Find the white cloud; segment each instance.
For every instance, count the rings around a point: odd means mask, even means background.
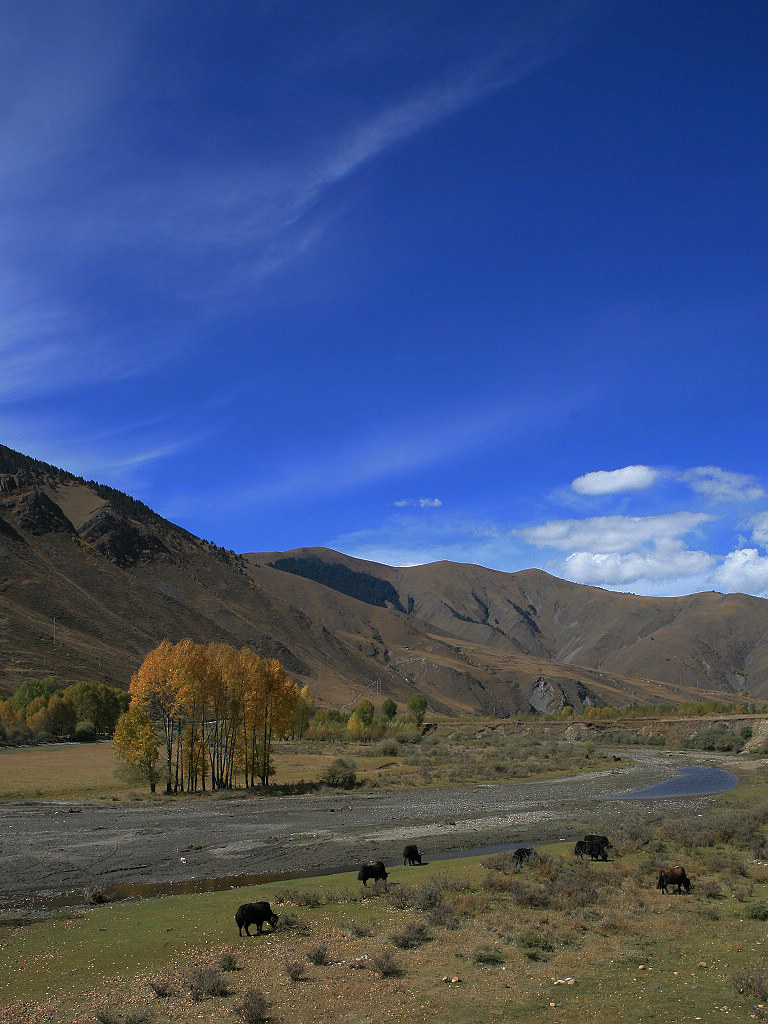
[[[716,588],[730,593],[739,592],[768,597],[768,556],[761,556],[757,548],[744,548],[730,552],[714,574]]]
[[[605,586],[617,587],[636,583],[640,580],[659,582],[683,577],[688,578],[707,572],[714,566],[716,559],[705,551],[688,550],[682,543],[666,545],[660,550],[603,553],[587,552],[577,552],[570,555],[564,560],[562,567],[564,576],[577,582]]]
[[[716,557],[706,551],[689,549],[683,538],[713,518],[703,513],[680,512],[671,514],[643,517],[613,516],[555,521],[518,531],[528,542],[538,547],[548,547],[569,553],[562,562],[550,566],[553,572],[576,582],[617,589],[633,588],[646,593],[667,591],[667,587],[680,594],[700,588],[707,575],[717,563]]]
[[[716,466],[704,466],[692,468],[680,474],[679,479],[690,486],[695,492],[705,495],[713,501],[752,501],[763,497],[765,492],[756,478],[747,474],[726,471]]]
[[[702,513],[679,512],[665,515],[642,517],[616,516],[594,517],[581,520],[554,520],[539,526],[523,528],[517,532],[528,542],[538,547],[549,547],[572,552],[586,552],[590,551],[626,553],[641,545],[652,544],[658,547],[690,532],[712,517]]]
[[[764,512],[756,516],[752,521],[752,539],[763,547],[768,549],[768,512]]]
[[[601,495],[633,490],[640,490],[650,488],[659,476],[659,472],[651,467],[643,465],[634,465],[611,471],[596,471],[588,473],[577,478],[571,484],[572,489],[581,494],[594,495]]]
[[[436,508],[442,506],[442,501],[438,498],[421,498],[417,499],[411,498],[403,498],[394,502],[396,507],[418,507],[423,509],[430,508]]]

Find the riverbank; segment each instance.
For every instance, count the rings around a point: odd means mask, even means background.
[[[683,765],[709,764],[734,770],[741,760],[730,755],[634,750],[616,751],[621,760],[610,770],[581,773],[577,776],[391,792],[338,792],[288,797],[262,793],[174,798],[158,797],[154,803],[133,806],[99,803],[20,802],[5,804],[0,859],[0,913],[13,913],[125,894],[127,887],[166,886],[180,892],[212,887],[205,880],[234,885],[249,876],[350,869],[364,860],[382,859],[389,865],[400,864],[404,843],[416,842],[427,858],[482,845],[570,841],[586,832],[608,832],[654,807],[654,802],[613,798],[668,779]],[[700,814],[714,798],[702,796],[655,802],[660,813]]]

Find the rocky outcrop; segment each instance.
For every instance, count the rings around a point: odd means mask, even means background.
[[[169,555],[168,549],[158,536],[146,529],[115,513],[110,505],[103,505],[82,527],[80,531],[81,539],[112,561],[124,568],[142,561],[152,560],[161,555]]]
[[[36,536],[52,533],[75,533],[74,527],[62,510],[42,490],[34,490],[21,499],[16,508],[16,520],[19,527],[25,532]]]

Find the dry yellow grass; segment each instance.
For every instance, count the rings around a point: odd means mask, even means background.
[[[65,799],[110,797],[114,795],[125,796],[145,791],[147,787],[139,787],[122,779],[115,772],[117,761],[112,752],[111,742],[88,744],[54,744],[43,746],[0,749],[0,800],[35,799]]]

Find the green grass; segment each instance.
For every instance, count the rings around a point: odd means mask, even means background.
[[[271,999],[277,1020],[310,1023],[332,1020],[353,1024],[455,1019],[470,1024],[529,1021],[543,1015],[554,1022],[605,1021],[605,1006],[610,1005],[612,1019],[657,1024],[671,1020],[718,1019],[727,1005],[733,1020],[749,1018],[757,999],[736,992],[731,978],[763,967],[765,934],[763,910],[768,903],[768,868],[750,862],[746,850],[721,844],[683,852],[695,889],[686,897],[665,896],[655,890],[658,836],[616,836],[618,856],[606,863],[576,864],[562,843],[548,848],[540,865],[509,874],[486,869],[478,857],[432,864],[422,869],[392,869],[387,889],[363,891],[352,873],[224,892],[124,903],[4,929],[0,946],[0,997],[15,1024],[50,1020],[62,1024],[86,1020],[95,1001],[110,994],[124,1007],[146,1007],[156,1022],[231,1021],[233,1006],[248,988],[257,987]],[[298,926],[239,939],[233,916],[239,902],[266,898]],[[193,967],[217,964],[228,953],[240,967],[226,977],[233,994],[192,1002],[186,982]],[[429,940],[409,949],[398,949],[391,936],[421,922],[429,928]],[[162,973],[174,979],[175,995],[160,1000],[148,982]],[[285,963],[306,958],[305,980],[297,984],[287,977]],[[311,964],[310,955],[321,942],[327,944],[327,964]],[[382,978],[375,966],[389,957],[398,972]],[[707,880],[719,880],[725,895],[715,898],[707,893]]]

